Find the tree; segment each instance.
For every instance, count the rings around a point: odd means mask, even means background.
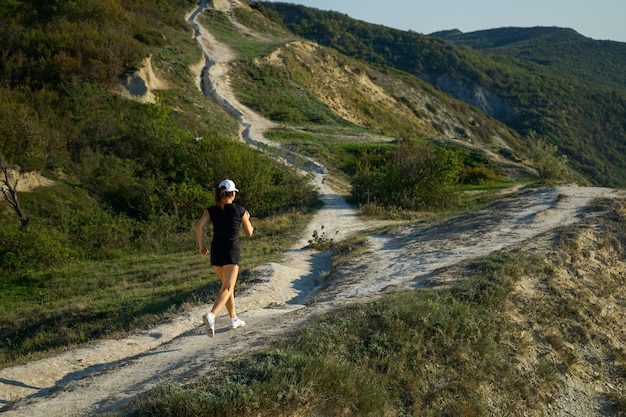
[[[5,198],[13,208],[20,220],[22,227],[26,227],[29,223],[29,219],[25,217],[19,202],[17,192],[17,187],[19,180],[19,167],[15,166],[11,166],[10,162],[5,159],[4,155],[0,154],[0,170],[2,174],[0,178],[0,182],[2,185],[0,189],[2,192]]]

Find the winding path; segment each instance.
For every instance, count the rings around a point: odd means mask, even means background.
[[[391,290],[417,287],[440,269],[533,239],[540,240],[541,235],[557,227],[580,220],[581,211],[596,197],[624,197],[618,191],[603,188],[563,187],[535,191],[502,201],[476,213],[437,223],[408,225],[391,234],[370,237],[370,250],[354,262],[352,269],[344,272],[344,278],[322,292],[323,276],[329,270],[328,253],[316,253],[307,248],[308,240],[314,231],[338,232],[337,240],[352,232],[366,230],[368,226],[346,202],[326,185],[324,167],[314,164],[314,171],[325,205],[315,216],[300,240],[281,260],[265,266],[267,279],[237,298],[238,308],[248,325],[236,331],[226,331],[226,318],[218,317],[216,338],[206,338],[200,318],[207,307],[200,307],[186,313],[170,323],[125,339],[106,341],[22,366],[0,370],[0,405],[15,404],[4,412],[4,416],[36,416],[57,417],[93,415],[120,407],[139,394],[159,384],[180,381],[204,374],[222,361],[267,345],[278,336],[286,334],[317,315],[343,304],[379,296]],[[204,92],[212,97],[240,122],[242,138],[255,146],[276,146],[264,138],[263,132],[272,124],[236,101],[228,83],[228,63],[234,56],[227,46],[220,43],[195,19],[209,3],[205,0],[188,18],[206,58],[201,85]],[[212,7],[228,13],[233,3],[225,0],[215,0]],[[306,304],[314,296],[315,302]]]

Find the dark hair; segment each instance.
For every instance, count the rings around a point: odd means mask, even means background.
[[[222,187],[218,187],[216,188],[215,197],[215,202],[218,207],[222,209],[224,208],[226,199],[230,197],[231,197],[234,192],[235,191],[229,192],[227,192],[225,187],[223,185]]]

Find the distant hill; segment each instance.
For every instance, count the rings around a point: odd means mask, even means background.
[[[626,89],[626,43],[594,40],[583,36],[571,29],[555,27],[535,27],[531,28],[506,27],[502,28],[466,33],[456,30],[437,32],[430,35],[431,36],[447,40],[459,46],[467,46],[478,50],[503,54],[530,61],[585,80],[618,89]]]
[[[569,29],[549,28],[505,28],[465,35],[456,31],[440,32],[431,36],[394,29],[353,19],[344,14],[284,3],[254,2],[253,6],[298,35],[333,48],[342,53],[377,65],[394,67],[415,75],[443,91],[480,109],[525,136],[535,132],[557,146],[569,159],[572,166],[596,185],[626,187],[626,94],[624,68],[625,44],[607,41],[595,41],[584,37]]]

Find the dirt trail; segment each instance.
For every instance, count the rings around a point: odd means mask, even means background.
[[[228,331],[226,315],[218,316],[216,337],[212,339],[206,337],[200,318],[207,307],[199,307],[162,326],[119,340],[105,341],[22,366],[0,370],[0,407],[14,403],[3,415],[60,417],[93,415],[117,408],[139,394],[159,384],[180,381],[205,373],[218,363],[267,345],[278,336],[285,335],[309,319],[345,303],[379,296],[387,291],[419,286],[439,269],[533,239],[537,241],[542,234],[554,228],[578,221],[580,212],[596,197],[624,197],[612,189],[567,186],[534,191],[502,201],[479,212],[434,224],[417,224],[403,227],[397,233],[371,237],[369,252],[356,261],[352,271],[340,282],[320,293],[322,278],[329,267],[328,253],[318,253],[306,248],[313,231],[324,230],[338,240],[354,231],[362,231],[371,226],[361,220],[345,200],[326,185],[324,168],[311,162],[326,206],[315,215],[299,242],[280,260],[262,267],[265,280],[237,298],[238,310],[248,325],[235,331]],[[272,124],[238,103],[228,84],[227,63],[233,56],[226,46],[219,43],[194,20],[207,3],[203,0],[198,10],[187,16],[207,57],[201,86],[238,119],[242,126],[242,137],[250,143],[275,146],[264,139],[263,132]],[[227,12],[233,5],[229,0],[214,0],[214,7]],[[315,302],[305,305],[315,295]]]

